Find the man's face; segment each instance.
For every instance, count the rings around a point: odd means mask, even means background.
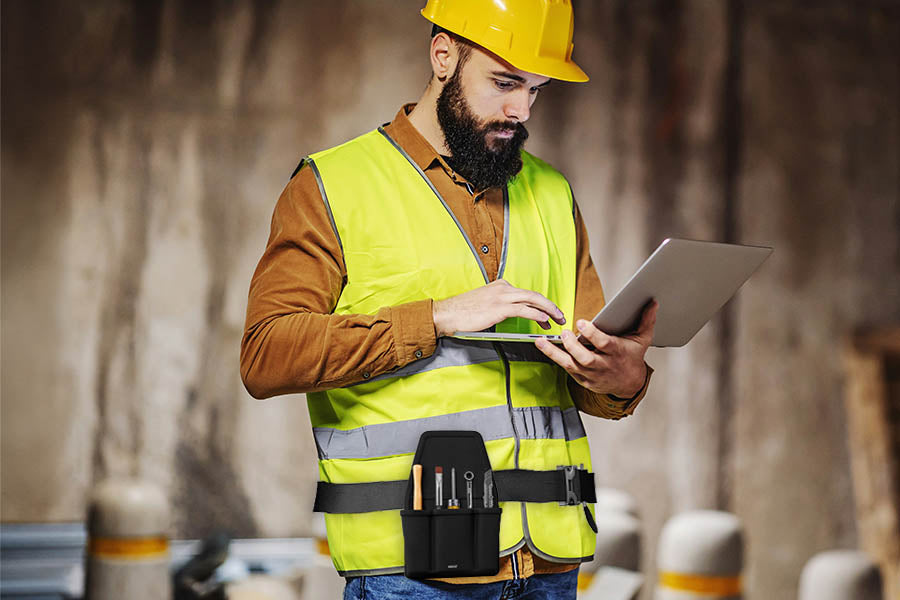
[[[445,83],[437,102],[437,115],[446,143],[452,154],[449,164],[478,189],[504,185],[521,169],[520,151],[529,134],[523,124],[530,117],[530,108],[540,88],[549,83],[549,78],[518,70],[496,56],[474,47],[468,58]]]

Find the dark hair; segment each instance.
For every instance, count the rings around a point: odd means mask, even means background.
[[[470,57],[472,49],[475,45],[474,43],[467,39],[441,27],[437,25],[433,25],[431,34],[431,38],[433,38],[440,33],[445,33],[455,42],[458,47],[458,53],[459,57],[457,69],[461,69]]]

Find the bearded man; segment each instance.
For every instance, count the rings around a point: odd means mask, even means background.
[[[579,412],[615,420],[631,413],[645,393],[651,371],[643,360],[655,324],[655,305],[647,308],[635,333],[622,337],[607,336],[587,322],[605,303],[601,286],[591,260],[585,226],[566,179],[549,165],[524,151],[531,105],[550,80],[587,81],[587,75],[570,59],[574,17],[568,0],[430,0],[422,13],[433,25],[429,56],[433,74],[419,102],[403,106],[388,125],[302,160],[275,207],[270,238],[252,280],[241,357],[241,377],[254,398],[305,392],[320,460],[316,510],[325,512],[330,552],[337,571],[347,579],[344,598],[575,598],[578,565],[594,557],[593,476],[587,439]],[[436,565],[434,578],[412,579],[404,576],[404,541],[400,515],[419,435],[434,430],[476,431],[482,436],[495,478],[501,510],[497,574],[451,577],[458,564]],[[493,343],[452,339],[453,332],[487,330],[560,333],[563,343]],[[591,345],[582,345],[570,328],[572,319]],[[433,512],[455,508],[436,501]],[[477,499],[489,506],[479,484]]]

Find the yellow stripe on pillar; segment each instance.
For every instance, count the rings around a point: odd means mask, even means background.
[[[143,538],[90,538],[88,546],[88,551],[91,557],[127,559],[142,559],[160,556],[168,553],[168,540],[163,537],[145,537]]]
[[[733,596],[741,594],[741,576],[718,576],[676,573],[670,572],[659,572],[659,585],[672,590],[719,596]]]
[[[587,590],[590,586],[594,578],[594,573],[580,572],[579,571],[577,585],[577,590],[582,592]]]
[[[330,551],[327,539],[325,538],[316,538],[316,547],[318,554],[326,556],[330,556]]]

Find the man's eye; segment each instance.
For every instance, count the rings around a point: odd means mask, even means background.
[[[512,89],[516,85],[515,82],[495,80],[495,84],[498,89],[505,90]]]

